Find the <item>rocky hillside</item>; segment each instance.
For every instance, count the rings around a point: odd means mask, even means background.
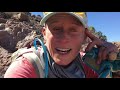
[[[36,36],[36,32],[40,34],[40,31],[39,31],[41,28],[39,24],[40,20],[41,20],[41,16],[30,15],[32,14],[28,12],[0,12],[0,77],[3,77],[4,74],[9,65],[10,65],[11,61],[11,54],[18,49],[25,46],[23,45],[28,41],[32,39]]]

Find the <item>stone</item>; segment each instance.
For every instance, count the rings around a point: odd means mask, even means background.
[[[20,21],[29,21],[29,18],[26,14],[22,13],[18,13],[20,14],[13,15],[13,17],[11,18],[13,18]]]
[[[0,30],[5,29],[5,25],[6,24],[2,23],[0,25]]]
[[[8,21],[6,19],[2,18],[0,18],[0,23],[6,23]]]

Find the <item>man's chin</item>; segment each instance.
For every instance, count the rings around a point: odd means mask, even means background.
[[[71,63],[72,62],[63,62],[68,60],[63,59],[61,60],[62,59],[58,59],[54,61],[56,62],[55,63],[59,65],[65,66]]]

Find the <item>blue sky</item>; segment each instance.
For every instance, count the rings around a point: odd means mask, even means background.
[[[120,41],[120,12],[87,12],[88,20],[88,25],[91,26],[95,26],[93,27],[97,30],[95,31],[100,31],[105,35],[107,36],[107,40],[110,42],[115,41]],[[32,12],[32,14],[39,15],[43,16],[42,12]]]

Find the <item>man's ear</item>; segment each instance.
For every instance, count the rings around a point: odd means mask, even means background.
[[[44,43],[46,43],[46,34],[45,27],[42,27],[41,32],[43,36],[44,40]]]
[[[84,36],[84,40],[83,44],[86,44],[88,42],[88,38],[86,34],[86,32]],[[88,30],[86,27],[85,30],[87,29]]]
[[[42,27],[41,32],[44,37],[45,35],[45,27]]]

